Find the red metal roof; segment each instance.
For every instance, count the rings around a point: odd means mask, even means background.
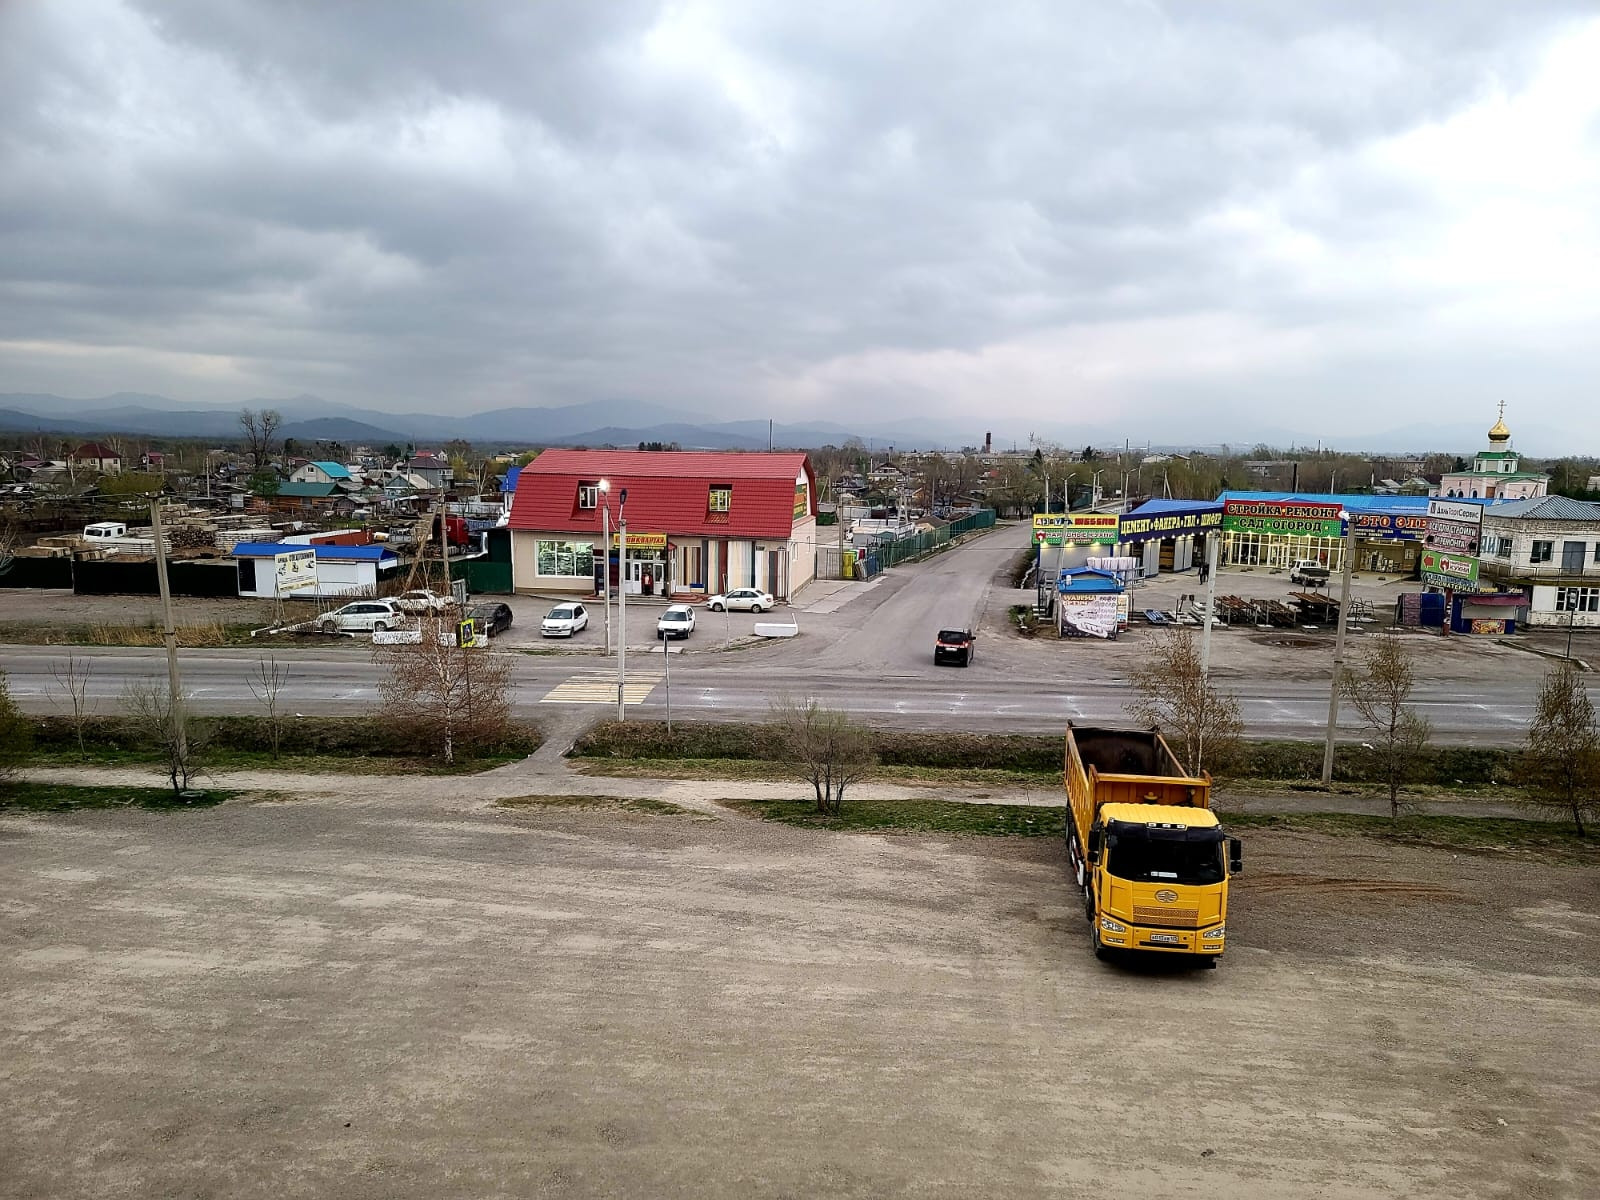
[[[578,484],[607,479],[614,528],[620,491],[628,490],[626,515],[630,530],[681,536],[752,538],[788,538],[793,531],[795,485],[802,472],[807,480],[808,515],[815,514],[815,480],[808,458],[804,453],[749,453],[598,451],[550,449],[522,469],[508,525],[515,530],[602,534],[602,510],[578,508]],[[731,485],[732,497],[729,512],[710,512],[708,500],[712,485]]]

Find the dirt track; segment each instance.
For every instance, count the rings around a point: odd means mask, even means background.
[[[181,814],[109,813],[0,819],[1,960],[0,1193],[9,1196],[878,1196],[1585,1197],[1600,1193],[1600,1066],[1592,1049],[1600,962],[1600,883],[1595,873],[1301,835],[1255,834],[1221,970],[1177,973],[1105,967],[1091,959],[1054,842],[823,835],[738,818],[499,810],[477,803],[324,799]]]

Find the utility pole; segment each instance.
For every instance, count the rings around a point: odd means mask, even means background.
[[[610,570],[609,565],[611,546],[608,497],[604,494],[609,490],[602,480],[601,487],[601,497],[603,520],[602,567],[602,590],[604,610],[604,654],[608,657],[610,653],[611,631]]]
[[[1220,528],[1207,534],[1205,610],[1202,614],[1203,626],[1201,655],[1202,659],[1202,673],[1208,680],[1209,676],[1210,651],[1212,632],[1216,576],[1221,540]]]
[[[1333,768],[1340,687],[1342,681],[1344,650],[1349,611],[1354,559],[1354,519],[1351,513],[1341,511],[1340,516],[1345,523],[1344,552],[1340,605],[1339,610],[1322,775],[1323,787],[1330,787]]]
[[[159,493],[151,502],[152,529],[160,599],[162,607],[163,635],[168,664],[170,702],[174,737],[179,761],[187,775],[188,753],[185,716],[167,566],[167,561],[161,517],[161,499]]]
[[[628,577],[627,560],[627,532],[625,512],[626,488],[619,491],[619,569],[620,573],[618,597],[619,624],[618,635],[618,662],[617,699],[618,721],[625,721],[626,621],[626,597]]]

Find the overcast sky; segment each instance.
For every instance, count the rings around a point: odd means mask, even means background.
[[[1513,429],[1559,431],[1567,451],[1600,449],[1600,6],[1531,0],[992,3],[626,3],[296,3],[232,0],[13,0],[0,6],[0,390],[92,395],[127,389],[223,403],[300,393],[396,411],[454,412],[627,397],[727,417],[982,420],[1007,431],[1081,424],[1141,439],[1251,440],[1261,428],[1315,435],[1492,419],[1501,398]]]

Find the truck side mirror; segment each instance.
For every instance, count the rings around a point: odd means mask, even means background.
[[[1228,842],[1229,852],[1229,869],[1230,875],[1239,875],[1243,872],[1242,851],[1242,842],[1236,838],[1229,838]]]
[[[1087,850],[1088,860],[1091,864],[1098,864],[1101,855],[1102,843],[1102,834],[1100,830],[1090,830]]]

